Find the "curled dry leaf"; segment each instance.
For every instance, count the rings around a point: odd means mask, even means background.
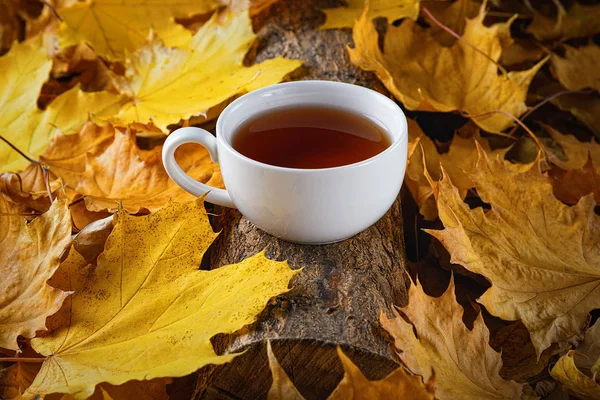
[[[439,231],[427,231],[442,242],[452,257],[451,261],[487,278],[492,285],[479,300],[491,314],[510,321],[521,319],[529,331],[538,356],[554,342],[565,341],[582,331],[585,327],[589,312],[600,303],[600,217],[594,213],[595,203],[592,196],[583,197],[576,206],[568,207],[554,197],[548,178],[541,173],[541,161],[531,168],[522,172],[513,172],[500,160],[490,161],[483,150],[479,148],[479,158],[476,171],[471,177],[482,200],[492,206],[486,213],[482,208],[471,209],[462,199],[446,173],[439,183],[433,183],[440,218],[446,229]]]
[[[586,333],[584,341],[578,346],[576,351],[571,350],[560,358],[550,372],[553,377],[562,384],[564,389],[578,396],[578,398],[587,399],[591,400],[600,398],[600,323],[596,322]]]
[[[113,229],[114,215],[110,215],[102,219],[93,222],[83,228],[73,239],[75,249],[85,260],[88,264],[96,264],[96,258],[102,253],[106,241]]]
[[[52,203],[49,197],[49,192],[54,193],[60,188],[60,181],[49,171],[47,177],[44,176],[43,167],[36,163],[30,163],[25,170],[19,173],[12,173],[8,172],[0,174],[0,194],[11,201],[20,204],[38,212],[46,212]]]
[[[343,377],[336,388],[327,399],[332,400],[375,399],[430,400],[434,399],[434,378],[433,375],[425,385],[423,382],[423,378],[419,376],[413,376],[406,372],[403,367],[400,367],[381,380],[371,381],[366,378],[359,369],[343,352],[338,345],[337,352],[345,372]],[[273,382],[268,395],[268,400],[304,400],[304,397],[300,394],[278,362],[272,351],[270,343],[267,342],[267,351],[270,367],[273,377]]]
[[[362,69],[375,72],[390,92],[410,110],[451,112],[456,110],[473,116],[496,110],[502,110],[517,117],[526,111],[525,99],[530,82],[545,60],[528,70],[499,75],[497,65],[471,46],[486,54],[494,61],[498,61],[509,37],[508,30],[511,22],[495,24],[489,27],[484,26],[485,11],[482,6],[479,15],[467,21],[462,41],[458,41],[451,47],[443,47],[427,30],[410,20],[404,20],[398,27],[388,25],[382,52],[379,47],[378,34],[370,20],[363,14],[354,27],[353,34],[355,49],[349,48],[351,61]],[[474,122],[486,131],[499,132],[513,125],[513,119],[497,112],[485,116],[473,117]]]
[[[386,17],[390,23],[396,20],[404,18],[417,19],[419,14],[419,0],[347,0],[347,7],[340,7],[323,9],[326,15],[326,22],[320,27],[323,29],[346,28],[352,27],[368,4],[368,10],[366,18],[370,21],[375,18],[380,17]]]
[[[0,347],[13,350],[18,350],[17,337],[21,335],[27,338],[34,337],[37,331],[46,329],[46,318],[59,310],[67,293],[49,286],[46,281],[52,277],[60,263],[59,257],[71,242],[71,223],[66,200],[57,199],[47,212],[27,224],[23,216],[12,214],[19,209],[0,197],[0,209],[3,213],[0,217],[0,274],[3,278],[0,282]]]
[[[174,19],[178,17],[183,18],[212,11],[223,5],[223,1],[213,0],[201,0],[194,2],[183,2],[175,0],[161,1],[152,0],[141,3],[134,0],[115,1],[109,0],[92,0],[85,2],[78,2],[68,7],[59,9],[59,13],[63,21],[60,31],[60,41],[61,47],[67,47],[85,41],[91,44],[98,53],[104,55],[113,60],[123,60],[127,51],[132,52],[141,46],[152,29],[169,46],[182,46],[189,42],[192,34],[182,26],[175,23]]]
[[[160,146],[151,151],[140,151],[136,145],[134,135],[130,133],[123,133],[111,127],[100,128],[94,125],[88,125],[80,134],[63,137],[58,137],[44,157],[55,173],[64,180],[65,186],[85,196],[86,207],[91,211],[116,210],[119,204],[128,212],[136,213],[143,209],[155,212],[170,200],[181,202],[192,200],[196,197],[186,192],[169,178],[162,163]],[[223,187],[218,164],[213,164],[205,147],[188,144],[180,147],[176,153],[176,159],[183,170],[193,178],[216,187]],[[96,139],[92,136],[98,132]]]
[[[188,48],[167,48],[155,37],[132,54],[128,61],[124,80],[120,82],[121,90],[128,98],[115,119],[126,124],[136,122],[145,123],[152,121],[154,125],[166,132],[166,126],[200,114],[236,95],[279,82],[289,73],[300,67],[302,62],[279,57],[248,67],[243,66],[244,58],[255,38],[247,11],[235,14],[227,13],[221,22],[215,14],[194,36]]]
[[[515,382],[502,379],[499,374],[502,364],[501,356],[489,346],[489,332],[480,313],[475,320],[472,330],[467,329],[462,320],[463,309],[456,301],[454,281],[452,278],[449,285],[443,296],[436,298],[427,296],[420,285],[412,285],[409,289],[409,301],[408,306],[399,310],[408,318],[408,323],[395,311],[395,318],[389,319],[382,312],[381,319],[382,325],[394,338],[399,357],[409,370],[424,377],[430,377],[435,373],[435,397],[441,400],[452,399],[518,399],[522,392],[522,385]]]
[[[95,266],[89,265],[73,248],[53,279],[52,284],[73,292],[59,313],[49,319],[50,334],[31,340],[32,347],[39,353],[48,357],[26,394],[71,393],[77,398],[85,398],[93,394],[96,384],[103,382],[119,385],[129,380],[184,376],[208,364],[219,364],[231,361],[237,354],[216,355],[209,339],[218,333],[230,333],[254,321],[269,299],[288,290],[289,281],[297,272],[290,269],[287,263],[268,260],[262,253],[238,263],[209,271],[197,270],[203,255],[218,234],[213,232],[203,206],[204,198],[185,203],[170,203],[156,213],[139,217],[119,213],[117,222]]]
[[[0,127],[3,137],[31,158],[36,158],[44,151],[55,132],[75,133],[87,119],[89,113],[111,114],[119,109],[120,97],[108,92],[82,92],[77,86],[55,98],[44,111],[38,109],[36,103],[42,85],[47,78],[51,63],[40,40],[29,43],[16,44],[4,57],[0,58],[0,88]],[[26,168],[28,161],[5,143],[0,142],[0,171],[15,171]]]
[[[418,205],[421,213],[427,220],[434,220],[437,216],[437,209],[431,186],[425,175],[426,171],[436,180],[441,178],[443,166],[459,190],[460,196],[464,199],[469,189],[475,187],[469,175],[475,172],[478,155],[476,142],[492,157],[499,156],[503,158],[508,149],[491,150],[489,143],[480,136],[478,129],[472,138],[464,138],[458,134],[454,136],[448,152],[440,154],[432,140],[425,135],[415,121],[409,119],[409,144],[408,161],[405,179],[406,184]]]
[[[552,2],[560,7],[558,7],[556,18],[549,18],[540,13],[535,13],[532,22],[527,28],[527,32],[532,34],[536,39],[541,41],[546,40],[565,39],[580,37],[590,36],[600,32],[600,25],[597,23],[600,18],[600,5],[582,5],[575,1],[567,13],[559,2]]]
[[[565,44],[565,58],[561,57],[556,54],[551,54],[552,72],[563,85],[570,90],[576,91],[587,88],[591,88],[600,92],[600,47],[592,43],[586,46],[574,48]]]

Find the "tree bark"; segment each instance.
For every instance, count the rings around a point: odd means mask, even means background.
[[[293,280],[291,291],[272,300],[254,324],[233,335],[217,337],[213,342],[219,353],[245,352],[228,365],[204,367],[199,373],[193,399],[233,398],[250,399],[265,398],[272,381],[265,350],[266,340],[271,340],[274,352],[280,363],[301,393],[308,399],[325,399],[343,377],[343,370],[336,353],[336,345],[340,345],[369,379],[381,379],[399,365],[389,340],[379,324],[380,311],[389,312],[393,305],[405,305],[407,301],[407,280],[400,197],[387,214],[373,226],[350,239],[336,244],[317,246],[298,245],[279,240],[261,231],[234,210],[218,210],[214,221],[215,229],[223,231],[210,250],[210,267],[215,268],[240,261],[265,249],[269,258],[288,261],[292,268],[304,268]],[[384,88],[374,76],[355,67],[349,61],[346,48],[351,42],[350,30],[321,31],[317,27],[324,22],[324,14],[317,9],[335,5],[330,1],[295,0],[278,2],[254,18],[259,38],[254,55],[257,62],[279,55],[304,60],[303,72],[293,79],[313,79],[336,80],[357,84],[385,92]]]

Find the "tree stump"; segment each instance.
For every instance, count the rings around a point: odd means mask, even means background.
[[[233,335],[215,338],[214,345],[218,352],[225,353],[246,351],[228,365],[204,367],[198,375],[194,399],[230,398],[239,399],[265,398],[272,381],[265,350],[266,340],[271,340],[274,352],[282,366],[301,393],[308,399],[322,399],[327,397],[343,376],[343,369],[336,353],[338,343],[369,379],[381,379],[399,365],[387,336],[379,324],[380,311],[389,312],[394,304],[403,306],[407,300],[407,280],[401,205],[398,199],[388,213],[372,227],[352,238],[339,243],[319,246],[298,245],[279,240],[259,230],[234,210],[219,209],[214,220],[215,229],[223,231],[210,250],[210,266],[215,267],[238,262],[265,249],[269,258],[288,261],[292,268],[305,268],[292,281],[292,291],[271,301],[256,323]],[[317,28],[324,22],[324,14],[317,9],[337,5],[329,1],[294,0],[278,2],[254,18],[259,38],[255,51],[256,62],[279,55],[304,60],[304,69],[298,79],[314,79],[337,80],[361,85],[385,92],[378,80],[371,74],[354,67],[349,61],[346,48],[352,42],[350,30],[321,31]]]

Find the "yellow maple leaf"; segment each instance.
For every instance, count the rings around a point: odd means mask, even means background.
[[[27,338],[34,337],[37,330],[46,330],[45,318],[59,310],[67,293],[47,285],[46,281],[54,274],[60,263],[59,257],[71,242],[71,223],[66,199],[57,199],[48,211],[27,224],[24,216],[14,215],[16,209],[0,195],[0,275],[2,279],[0,283],[0,347],[17,350],[17,336],[21,335]]]
[[[490,161],[481,148],[476,172],[471,177],[482,200],[491,205],[491,210],[484,212],[481,208],[471,209],[464,203],[446,173],[440,183],[433,183],[440,218],[446,228],[441,231],[427,231],[442,242],[451,255],[451,261],[487,278],[491,286],[478,301],[485,305],[489,312],[505,320],[521,320],[527,328],[538,355],[553,343],[566,340],[584,330],[589,311],[598,306],[600,298],[600,217],[593,212],[595,204],[592,196],[583,197],[576,206],[568,207],[554,197],[548,178],[541,173],[541,161],[525,172],[511,172],[501,160]]]
[[[120,96],[107,92],[83,92],[76,86],[54,99],[44,111],[37,109],[37,98],[42,85],[48,77],[50,61],[40,41],[35,41],[29,44],[16,44],[9,53],[0,59],[0,86],[2,90],[0,97],[0,131],[3,137],[31,158],[37,158],[45,149],[55,132],[74,133],[87,120],[89,112],[110,115],[118,110],[122,101]],[[29,162],[4,142],[0,142],[0,171],[15,171],[25,168]]]
[[[192,34],[182,26],[175,23],[174,18],[179,17],[183,18],[198,14],[204,14],[223,6],[224,2],[216,0],[201,0],[194,2],[184,2],[177,0],[153,0],[141,2],[134,0],[88,0],[83,2],[78,2],[65,8],[60,9],[59,13],[63,20],[59,34],[61,47],[65,47],[85,41],[89,42],[93,46],[97,53],[104,55],[111,59],[120,60],[124,58],[126,51],[135,51],[145,40],[152,29],[169,46],[182,46],[188,43]]]
[[[143,380],[169,376],[176,377],[188,374],[208,364],[222,364],[234,358],[236,354],[216,355],[209,339],[218,333],[230,333],[254,321],[269,299],[288,290],[289,281],[299,271],[292,271],[285,262],[268,261],[263,252],[237,264],[225,266],[209,271],[197,270],[203,255],[217,235],[212,230],[201,198],[188,203],[170,203],[156,213],[140,217],[119,213],[117,222],[95,266],[90,265],[73,249],[53,280],[60,287],[74,291],[58,314],[48,321],[54,327],[49,335],[31,340],[32,348],[48,358],[26,394],[69,393],[80,399],[90,396],[98,383],[105,382],[115,385],[134,379]]]
[[[432,140],[427,137],[421,130],[417,122],[409,119],[408,123],[409,137],[409,150],[405,181],[423,216],[430,221],[437,217],[437,209],[431,186],[425,175],[426,170],[434,180],[441,179],[443,167],[459,191],[461,198],[465,198],[468,190],[474,187],[469,174],[475,172],[478,155],[476,142],[492,157],[500,156],[503,158],[508,149],[492,150],[487,140],[481,137],[478,131],[471,138],[464,138],[458,134],[454,136],[448,152],[440,154]]]
[[[279,57],[248,67],[243,67],[243,60],[255,38],[247,11],[237,13],[227,13],[222,21],[214,16],[194,35],[188,48],[168,48],[155,38],[141,47],[128,59],[125,79],[120,83],[121,91],[127,95],[128,99],[115,118],[126,124],[136,122],[145,123],[152,121],[154,125],[166,132],[167,125],[204,113],[209,109],[235,96],[261,87],[280,82],[286,75],[299,67],[302,62]]]
[[[523,385],[502,379],[499,374],[502,364],[501,356],[489,346],[489,332],[480,313],[474,321],[472,330],[467,329],[462,320],[463,309],[456,301],[454,281],[452,278],[444,294],[438,298],[427,296],[420,285],[410,285],[408,306],[400,309],[410,322],[406,322],[395,310],[395,318],[389,319],[382,312],[381,319],[382,326],[394,337],[396,347],[399,351],[398,355],[409,370],[424,377],[428,377],[435,373],[435,397],[441,400],[452,399],[516,399],[520,397]]]
[[[401,366],[381,380],[369,381],[360,370],[343,352],[338,345],[337,352],[345,372],[343,378],[328,398],[328,400],[377,399],[430,400],[434,400],[433,376],[426,385],[421,377],[409,375]],[[273,377],[273,381],[267,397],[270,400],[304,400],[304,397],[300,394],[278,362],[272,351],[270,342],[267,342],[267,353],[270,367]]]
[[[585,399],[596,399],[600,398],[600,382],[597,375],[600,371],[600,323],[596,322],[586,333],[584,341],[578,346],[576,351],[571,350],[560,358],[550,371],[552,377],[562,384],[564,388],[572,392],[580,398]]]
[[[532,22],[527,28],[527,32],[533,34],[536,39],[541,41],[546,40],[562,39],[565,40],[570,38],[590,36],[600,32],[600,25],[597,24],[600,17],[600,5],[582,5],[575,1],[568,12],[563,8],[560,2],[553,2],[558,8],[558,14],[556,19],[547,17],[540,13],[535,13]]]
[[[404,20],[398,27],[388,25],[382,52],[379,47],[378,33],[369,19],[363,14],[354,27],[353,34],[355,48],[349,48],[351,61],[362,69],[375,72],[390,92],[410,110],[451,112],[457,110],[470,115],[477,115],[496,110],[502,110],[518,117],[527,110],[525,99],[530,82],[545,60],[526,71],[510,72],[505,76],[498,74],[498,66],[471,47],[475,47],[495,61],[499,59],[506,44],[509,22],[496,24],[489,27],[484,26],[485,10],[481,7],[479,15],[467,21],[463,37],[471,46],[459,40],[451,47],[444,47],[427,30],[410,20]],[[510,117],[496,113],[473,118],[476,124],[488,132],[499,132],[511,126],[514,122]]]
[[[346,7],[327,8],[322,10],[326,15],[326,20],[320,29],[328,29],[352,27],[363,11],[366,5],[368,5],[368,10],[367,17],[369,21],[378,17],[385,17],[390,22],[403,18],[417,19],[419,14],[419,4],[420,0],[348,0]]]
[[[592,88],[600,92],[600,57],[600,47],[594,44],[589,45],[577,48],[565,45],[565,58],[561,57],[554,53],[551,55],[552,69],[553,73],[564,86],[570,90],[576,91],[587,88]]]
[[[66,187],[86,197],[86,206],[91,211],[116,210],[120,204],[127,212],[136,213],[143,209],[155,212],[170,200],[181,202],[192,200],[196,197],[185,191],[169,178],[163,166],[161,154],[162,146],[146,151],[139,150],[135,142],[135,134],[120,132],[109,125],[102,127],[89,123],[78,135],[58,136],[42,158],[52,172],[62,179]],[[216,187],[223,187],[219,166],[211,161],[209,154],[204,147],[189,144],[181,147],[176,154],[176,158],[183,170],[195,179]]]

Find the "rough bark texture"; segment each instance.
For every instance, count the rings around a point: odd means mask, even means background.
[[[388,312],[393,304],[404,305],[407,300],[407,288],[401,206],[399,198],[390,211],[372,227],[351,239],[335,244],[320,246],[297,245],[282,241],[260,231],[234,210],[220,210],[221,215],[215,218],[215,228],[223,231],[211,249],[210,266],[215,267],[238,262],[265,249],[269,258],[288,261],[291,268],[305,268],[292,282],[293,290],[271,302],[255,324],[234,335],[215,338],[214,343],[218,352],[246,352],[227,365],[205,368],[199,372],[194,399],[234,398],[252,399],[265,398],[272,381],[266,356],[265,341],[271,339],[275,355],[301,393],[308,399],[323,399],[334,389],[344,373],[335,350],[336,343],[340,345],[370,379],[381,379],[397,366],[397,359],[379,323],[380,311]],[[360,70],[349,62],[345,46],[351,44],[350,30],[321,31],[317,28],[324,22],[324,15],[317,9],[334,5],[331,1],[316,1],[297,0],[278,2],[254,18],[259,38],[255,56],[257,61],[280,55],[303,60],[305,67],[297,79],[337,80],[361,85],[385,91],[373,75]]]

